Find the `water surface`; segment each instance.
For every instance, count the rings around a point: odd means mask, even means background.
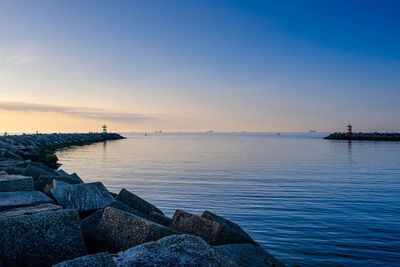
[[[264,248],[286,264],[300,264],[304,266],[349,266],[354,264],[364,266],[400,266],[400,142],[324,141],[321,134],[258,134],[252,133],[164,134],[127,134],[128,139],[104,142],[57,152],[63,169],[69,172],[77,172],[86,182],[101,181],[112,191],[118,193],[121,188],[126,188],[159,207],[170,217],[177,208],[200,215],[205,210],[210,210],[239,224]]]

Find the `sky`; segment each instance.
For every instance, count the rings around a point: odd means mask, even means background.
[[[328,132],[344,131],[346,123],[352,123],[355,131],[400,131],[400,1],[334,0],[270,1],[168,1],[34,0],[0,0],[0,132],[77,132],[100,131],[103,124],[108,125],[110,131],[213,131],[299,132],[313,130]]]

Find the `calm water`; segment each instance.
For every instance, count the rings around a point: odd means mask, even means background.
[[[125,187],[154,204],[171,217],[177,208],[198,214],[210,210],[239,224],[268,251],[286,264],[323,265],[400,266],[400,142],[354,142],[321,140],[321,134],[283,134],[279,137],[274,134],[215,134],[151,134],[147,137],[137,134],[126,135],[128,139],[95,144],[62,151],[56,153],[66,171],[76,171],[86,182],[101,181],[114,193]]]

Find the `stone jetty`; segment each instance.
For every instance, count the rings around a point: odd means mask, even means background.
[[[200,216],[177,209],[172,219],[167,217],[160,209],[124,188],[117,194],[111,193],[101,182],[87,183],[76,173],[69,174],[61,169],[54,152],[59,149],[105,141],[123,139],[121,135],[113,133],[89,133],[87,134],[43,134],[4,136],[0,137],[0,266],[137,266],[284,266],[281,262],[265,251],[237,224],[207,210]]]
[[[350,133],[352,134],[347,133],[335,132],[337,133],[333,133],[323,139],[338,140],[350,140],[371,141],[400,141],[400,133],[380,133],[376,132],[372,133]]]

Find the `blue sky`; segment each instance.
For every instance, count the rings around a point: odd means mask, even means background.
[[[162,129],[168,131],[201,131],[211,129],[219,131],[305,131],[312,129],[323,131],[341,131],[348,122],[353,123],[356,131],[400,131],[400,18],[400,3],[396,1],[49,1],[0,1],[0,123],[11,130],[32,130],[38,128],[42,131],[63,130],[90,130],[105,122],[120,131],[151,129]],[[17,125],[25,125],[27,129],[19,129]]]

